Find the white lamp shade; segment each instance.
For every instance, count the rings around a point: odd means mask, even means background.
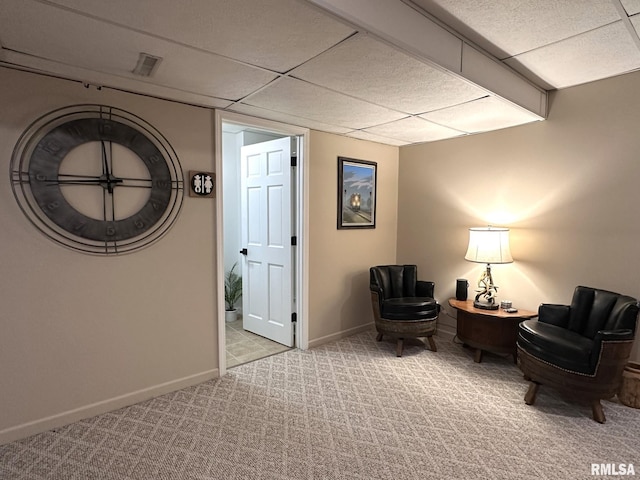
[[[505,228],[483,227],[485,228],[469,228],[469,242],[468,249],[465,255],[465,259],[472,262],[492,264],[511,263],[513,260],[510,250],[509,239],[509,229]]]

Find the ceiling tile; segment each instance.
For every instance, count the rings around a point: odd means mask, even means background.
[[[462,131],[470,133],[476,133],[505,128],[541,120],[540,118],[524,110],[495,97],[487,97],[482,99],[473,101],[466,104],[449,108],[423,115],[421,117],[439,124]]]
[[[346,134],[346,136],[362,140],[371,141],[388,145],[397,146],[402,146],[410,144],[412,142],[408,142],[378,135],[375,135],[362,130],[356,130]]]
[[[622,74],[640,67],[640,52],[622,22],[615,23],[518,56],[506,61],[508,65],[521,72],[533,72],[544,81],[555,88],[562,88]]]
[[[394,111],[318,87],[302,81],[290,78],[282,78],[275,81],[264,89],[244,100],[244,103],[276,111],[353,129],[360,129],[402,118],[404,114]]]
[[[465,133],[455,130],[415,117],[409,117],[400,120],[377,126],[365,129],[362,131],[372,134],[392,138],[410,143],[418,143],[439,140],[459,136]]]
[[[104,86],[120,90],[189,104],[215,108],[225,108],[230,106],[233,102],[215,97],[203,95],[197,92],[178,91],[174,88],[145,82],[136,78],[107,74],[79,67],[70,66],[40,58],[27,56],[8,50],[0,50],[0,62],[4,62],[8,65],[24,65],[36,72],[48,72],[61,78],[66,78],[97,86]]]
[[[144,32],[151,32],[164,38],[226,56],[279,72],[285,72],[318,54],[352,34],[352,28],[302,1],[296,0],[191,0],[187,3],[173,0],[52,0],[57,4],[100,18]]]
[[[183,102],[221,108],[304,127],[395,145],[423,142],[522,124],[540,119],[487,91],[424,61],[350,25],[307,0],[134,0],[0,0],[0,59],[5,63],[91,83]],[[544,88],[563,88],[640,69],[640,50],[618,16],[623,6],[636,30],[640,32],[640,0],[392,0],[412,5],[418,15],[419,5],[480,47],[507,60],[503,62]],[[131,73],[141,51],[164,58],[152,78],[139,77]],[[502,77],[483,76],[485,87],[509,96]],[[466,49],[460,71],[469,76],[470,52]],[[409,30],[408,23],[397,27]]]
[[[331,133],[342,134],[348,133],[351,129],[328,124],[321,122],[312,120],[295,115],[287,114],[267,109],[240,103],[236,103],[228,108],[228,110],[260,118],[276,121],[283,123],[312,129]]]
[[[640,36],[640,15],[636,15],[632,17],[631,16],[630,20],[636,32],[636,34]]]
[[[450,26],[459,30],[464,36],[469,30],[477,35],[468,35],[482,46],[488,42],[504,53],[501,58],[526,52],[570,37],[621,19],[612,1],[593,0],[417,0],[413,1],[426,10],[441,15],[443,10],[449,18],[454,20]]]
[[[485,96],[487,92],[459,78],[428,65],[385,44],[365,34],[358,34],[292,71],[290,75],[370,102],[412,114],[423,113]]]
[[[626,12],[629,16],[634,15],[640,13],[640,0],[621,0],[621,2]]]
[[[55,60],[60,63],[130,78],[145,82],[203,95],[235,100],[245,96],[276,78],[276,74],[238,63],[223,57],[162,40],[124,28],[112,26],[106,31],[99,21],[58,8],[26,1],[3,1],[0,5],[0,14],[13,20],[2,24],[2,46],[43,59]],[[163,58],[153,77],[147,78],[135,75],[131,72],[137,63],[140,51]],[[65,35],[61,35],[59,25],[65,25]],[[30,24],[31,28],[25,29],[24,24]]]

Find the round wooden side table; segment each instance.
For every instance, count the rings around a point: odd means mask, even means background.
[[[450,306],[457,310],[457,336],[464,344],[476,349],[474,359],[476,363],[481,363],[483,351],[511,354],[515,363],[517,359],[517,351],[516,346],[518,324],[526,319],[537,317],[537,312],[519,309],[514,313],[508,313],[501,309],[493,310],[478,309],[473,306],[473,300],[462,301],[452,298],[448,301]]]

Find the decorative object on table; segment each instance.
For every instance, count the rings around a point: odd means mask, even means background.
[[[242,296],[242,278],[236,273],[237,261],[225,275],[225,322],[231,322],[237,320],[237,311],[236,304]]]
[[[215,198],[215,173],[211,172],[189,171],[189,181],[190,185],[189,194],[190,197],[210,198]]]
[[[513,305],[512,306],[512,301],[508,300],[502,300],[500,303],[500,308],[505,309],[503,310],[510,309],[511,309]]]
[[[491,270],[491,264],[500,264],[514,262],[510,252],[509,239],[509,229],[505,228],[499,228],[488,226],[489,227],[469,228],[469,242],[467,251],[465,255],[466,260],[473,262],[486,264],[486,269],[483,273],[478,282],[477,294],[474,302],[474,306],[481,309],[494,310],[499,308],[496,303],[497,287],[493,282]]]
[[[468,294],[468,288],[469,284],[467,279],[457,279],[456,284],[456,299],[462,301],[463,301],[467,300]]]
[[[435,332],[438,315],[440,308],[434,298],[434,282],[417,280],[417,265],[384,265],[370,268],[370,289],[375,325],[378,332],[377,341],[381,341],[385,334],[397,338],[396,354],[399,358],[403,354],[404,338],[426,337],[429,343],[430,349],[435,352],[437,348],[432,336]]]
[[[375,228],[376,204],[377,163],[369,161],[359,160],[343,157],[338,157],[338,192],[337,229]]]
[[[66,247],[85,253],[100,255],[109,255],[133,252],[155,242],[166,233],[176,220],[183,201],[183,175],[177,155],[165,137],[150,124],[133,114],[117,108],[101,105],[74,105],[49,112],[36,120],[23,132],[14,149],[11,161],[11,182],[14,195],[22,211],[36,228],[52,240]]]
[[[527,405],[533,405],[540,383],[591,402],[593,419],[602,424],[606,420],[600,400],[612,398],[621,388],[623,371],[631,352],[639,309],[638,301],[632,297],[604,290],[581,286],[577,286],[570,305],[545,304],[539,305],[538,320],[526,320],[518,326],[517,346],[518,364],[530,384],[524,398]]]

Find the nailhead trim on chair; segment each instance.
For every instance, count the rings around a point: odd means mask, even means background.
[[[558,366],[540,358],[532,353],[527,351],[518,345],[517,344],[517,349],[523,351],[528,355],[545,364],[556,369],[569,373],[582,376],[589,377],[593,378],[597,376],[599,366],[602,355],[603,350],[601,347],[599,354],[598,363],[597,361],[596,369],[593,374],[588,374],[571,370]],[[602,344],[626,343],[630,343],[633,341],[625,340],[612,340],[610,341],[603,341]]]

